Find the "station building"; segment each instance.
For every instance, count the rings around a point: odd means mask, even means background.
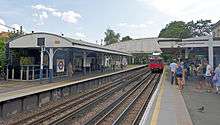
[[[28,80],[49,79],[51,82],[53,78],[57,77],[61,77],[75,75],[75,73],[80,73],[84,74],[95,71],[100,70],[104,71],[108,70],[120,68],[123,63],[127,64],[127,58],[132,57],[128,53],[117,50],[107,48],[103,46],[86,42],[81,40],[77,40],[70,38],[65,37],[54,34],[40,32],[42,33],[32,33],[23,35],[16,38],[10,41],[8,47],[9,52],[8,57],[9,63],[7,67],[7,79],[12,80]]]
[[[219,64],[220,64],[220,21],[217,21],[212,28],[212,35],[207,36],[203,36],[191,38],[184,39],[174,38],[159,38],[158,41],[157,41],[162,51],[171,54],[174,58],[185,59],[189,59],[195,61],[195,62],[198,61],[200,62],[204,60],[209,61],[209,65],[210,64],[215,67]]]
[[[135,63],[139,62],[136,60],[143,60],[147,58],[139,55],[141,55],[148,54],[153,52],[156,51],[164,53],[167,53],[174,58],[181,60],[183,60],[187,59],[196,63],[201,63],[201,61],[209,61],[209,65],[210,64],[215,67],[219,64],[220,64],[220,37],[211,35],[210,36],[206,36],[190,38],[185,39],[173,38],[148,38],[131,40],[117,43],[107,46],[108,47],[112,49],[117,49],[132,54],[134,59],[134,63]],[[215,30],[214,28],[213,32],[216,31],[216,32],[212,34],[220,34],[220,30]],[[216,26],[215,27],[220,29],[220,27]]]
[[[129,40],[129,41],[120,42],[113,44],[108,45],[107,47],[111,49],[115,49],[129,53],[133,55],[132,62],[132,63],[139,64],[147,63],[146,60],[147,62],[148,55],[153,53],[154,52],[161,52],[161,50],[159,44],[157,43],[158,39],[158,38],[154,37],[156,38],[152,37],[154,38],[145,38]]]

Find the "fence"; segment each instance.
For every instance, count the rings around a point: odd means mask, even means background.
[[[40,72],[40,65],[22,65],[18,66],[7,66],[7,76],[6,76],[8,80],[37,80],[41,77],[39,76]],[[48,78],[48,66],[44,66],[43,71],[43,78]]]

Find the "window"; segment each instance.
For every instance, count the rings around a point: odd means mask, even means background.
[[[45,44],[45,38],[37,38],[37,45],[40,46],[44,46]]]

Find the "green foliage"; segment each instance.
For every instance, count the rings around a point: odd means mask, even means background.
[[[118,42],[120,39],[120,34],[119,33],[115,33],[114,30],[108,29],[107,30],[105,33],[105,39],[104,40],[106,45],[112,44]]]
[[[161,56],[164,60],[166,62],[171,62],[173,57],[172,56],[171,54],[166,53],[162,53]]]
[[[132,54],[134,56],[134,60],[135,64],[147,64],[148,62],[148,58],[150,54],[148,53],[136,53]]]
[[[166,38],[187,38],[191,37],[191,35],[190,31],[187,26],[185,22],[181,21],[175,21],[173,22],[172,22],[166,25],[166,27],[160,31],[159,36],[159,37]]]
[[[0,38],[0,69],[2,69],[5,65],[6,61],[5,50],[5,39],[4,38]]]
[[[131,40],[133,39],[129,36],[126,36],[122,38],[121,42]]]
[[[191,22],[186,23],[182,21],[175,21],[168,24],[167,24],[165,28],[160,31],[159,36],[159,37],[168,38],[187,38],[191,37],[206,36],[211,34],[212,28],[211,20],[202,20],[202,19],[195,22],[193,21],[189,21]]]
[[[212,27],[211,20],[202,20],[202,19],[195,22],[193,21],[188,22],[187,25],[190,31],[191,31],[191,35],[194,37],[203,36],[210,35],[211,33]]]

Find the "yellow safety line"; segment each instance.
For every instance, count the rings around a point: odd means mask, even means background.
[[[149,125],[157,125],[158,118],[160,110],[162,95],[163,95],[165,86],[164,85],[164,77],[161,83],[160,92],[157,99],[155,108],[153,114],[152,118],[151,119],[151,124]]]

